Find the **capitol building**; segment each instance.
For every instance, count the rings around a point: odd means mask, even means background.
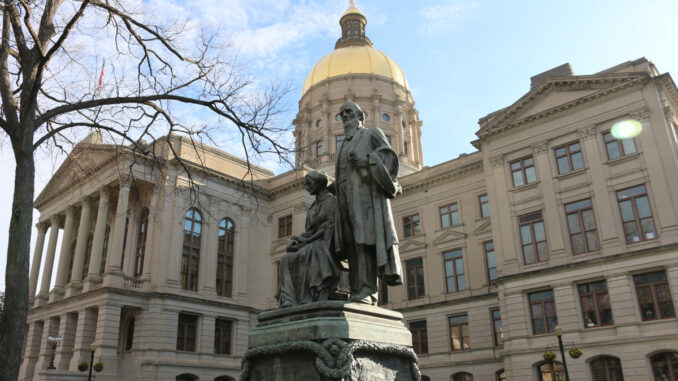
[[[410,331],[424,381],[554,381],[567,379],[574,381],[678,380],[678,90],[671,76],[643,57],[588,75],[575,75],[568,63],[529,78],[530,90],[513,103],[479,118],[475,151],[432,166],[423,166],[422,134],[440,127],[423,124],[404,72],[394,60],[373,46],[366,32],[367,18],[353,5],[340,18],[342,33],[333,50],[318,60],[304,82],[294,127],[296,169],[278,175],[216,148],[177,135],[151,142],[155,156],[104,143],[96,131],[76,146],[34,202],[40,215],[30,277],[31,298],[20,380],[82,377],[77,364],[90,361],[90,347],[105,368],[95,376],[98,381],[237,380],[257,314],[276,307],[277,267],[291,236],[303,233],[306,211],[313,199],[303,188],[303,176],[312,168],[334,173],[336,154],[345,136],[338,108],[347,101],[356,102],[367,113],[366,126],[380,126],[400,160],[400,179],[404,193],[392,200],[405,285],[379,289],[379,306],[401,312]],[[55,370],[46,371],[53,355],[47,336],[64,338],[54,354]],[[616,131],[627,125],[643,131],[634,137],[621,137]],[[561,357],[558,339],[562,339],[566,358]],[[545,361],[546,352],[556,353],[555,360]],[[250,170],[253,183],[241,181]]]

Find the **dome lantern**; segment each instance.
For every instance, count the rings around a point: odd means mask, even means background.
[[[342,36],[337,41],[334,48],[336,49],[348,46],[367,46],[372,47],[373,45],[369,38],[366,36],[365,27],[367,22],[366,18],[362,13],[355,5],[355,1],[351,0],[351,4],[339,21],[342,29]]]

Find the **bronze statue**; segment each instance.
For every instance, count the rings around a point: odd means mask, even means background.
[[[280,307],[289,307],[314,301],[327,300],[330,293],[335,290],[339,281],[340,271],[338,264],[333,257],[334,251],[333,237],[337,202],[335,196],[329,193],[327,185],[328,177],[324,172],[316,171],[309,171],[305,177],[304,182],[306,190],[312,195],[317,197],[307,212],[305,229],[304,233],[291,239],[287,248],[287,252],[281,259],[279,269],[279,288],[277,296]]]
[[[377,277],[383,279],[387,285],[402,285],[401,268],[397,243],[397,237],[389,200],[401,192],[401,188],[396,179],[399,168],[398,156],[391,148],[384,134],[378,127],[368,128],[363,127],[364,115],[358,104],[347,102],[340,107],[340,116],[344,125],[345,137],[337,157],[336,168],[337,220],[335,231],[335,242],[338,259],[348,259],[349,267],[350,301],[374,304],[377,299],[378,286]]]

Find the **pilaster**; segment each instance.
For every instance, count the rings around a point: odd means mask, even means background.
[[[121,306],[109,303],[100,306],[98,312],[95,338],[94,344],[97,348],[95,355],[95,361],[102,361],[105,365],[104,370],[100,375],[107,379],[116,379],[118,360],[118,335],[120,326],[121,314]]]
[[[61,344],[57,349],[55,359],[55,365],[58,370],[68,370],[70,365],[73,354],[73,350],[76,337],[76,329],[78,318],[78,313],[68,313],[61,316],[58,336],[62,338]]]
[[[43,340],[44,322],[42,321],[32,321],[29,326],[26,335],[26,344],[19,375],[19,380],[31,380],[33,375],[35,372],[35,368],[37,363],[40,350],[41,342]]]
[[[82,206],[78,228],[74,259],[71,280],[68,286],[66,296],[70,296],[78,290],[82,288],[82,276],[85,259],[91,216],[91,200],[86,196],[82,201]]]
[[[89,363],[90,359],[90,347],[95,339],[97,324],[97,310],[92,308],[87,308],[78,312],[77,327],[75,333],[75,339],[73,349],[73,354],[70,363],[70,369],[76,369],[79,363],[84,361]]]

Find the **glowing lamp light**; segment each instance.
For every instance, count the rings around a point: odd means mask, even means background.
[[[611,130],[611,134],[614,138],[619,139],[627,139],[632,138],[638,135],[642,132],[642,124],[636,120],[630,119],[620,121],[614,124]]]

